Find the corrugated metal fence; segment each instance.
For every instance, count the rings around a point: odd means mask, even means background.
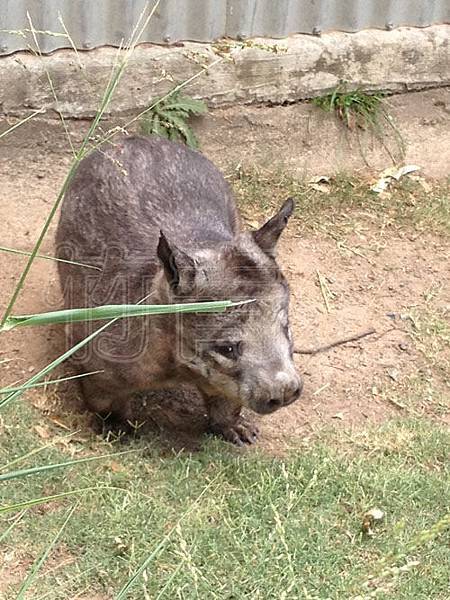
[[[435,23],[450,23],[450,0],[162,0],[152,20],[141,38],[141,42],[171,43],[181,40],[212,41],[222,37],[241,38],[257,36],[282,37],[295,33],[317,34],[331,30],[354,31],[369,28],[391,29],[400,26],[425,27]],[[26,50],[29,44],[34,45],[32,37],[24,31],[30,28],[29,14],[34,29],[46,32],[38,34],[38,42],[42,52],[50,52],[59,48],[70,47],[71,43],[64,31],[65,25],[77,49],[88,49],[105,45],[118,46],[122,40],[128,40],[134,26],[145,7],[154,4],[145,0],[0,0],[0,54],[7,54],[20,50]]]

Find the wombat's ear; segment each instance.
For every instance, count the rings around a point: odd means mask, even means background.
[[[157,255],[163,265],[166,277],[173,292],[182,295],[190,294],[193,290],[195,278],[195,263],[193,259],[173,244],[169,243],[162,231],[160,231],[160,236],[157,248]]]
[[[254,240],[262,250],[271,256],[274,256],[275,247],[280,236],[287,224],[289,218],[292,214],[294,209],[294,201],[292,198],[288,198],[283,205],[277,214],[268,221],[259,229],[253,233]]]

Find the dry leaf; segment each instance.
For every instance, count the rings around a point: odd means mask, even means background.
[[[48,439],[51,437],[51,433],[48,428],[43,426],[38,425],[34,425],[34,429],[39,436],[43,439]]]
[[[399,181],[401,177],[410,173],[420,170],[420,167],[416,165],[406,165],[399,168],[395,167],[391,167],[383,171],[380,176],[376,183],[370,188],[375,193],[379,194],[385,191],[393,180]]]
[[[395,174],[392,176],[397,180],[398,180],[403,176],[421,169],[421,167],[416,165],[406,165],[396,170]]]
[[[369,189],[374,192],[378,194],[380,194],[386,190],[391,180],[387,177],[382,177],[377,180],[377,182]]]
[[[70,431],[70,427],[69,427],[61,421],[54,417],[49,417],[52,422],[61,428],[64,429],[68,431]]]
[[[384,518],[385,514],[383,511],[377,508],[373,508],[365,513],[362,523],[362,529],[365,534],[371,537],[375,535],[373,527],[376,522],[380,521]]]
[[[387,372],[389,376],[393,381],[397,382],[399,378],[400,373],[399,372],[397,369],[393,368],[394,369],[388,369]]]
[[[111,471],[115,472],[115,473],[124,471],[124,467],[115,461],[111,461],[109,465]]]
[[[308,186],[316,191],[327,194],[329,194],[331,190],[330,187],[327,186],[323,184],[317,184],[313,183]]]

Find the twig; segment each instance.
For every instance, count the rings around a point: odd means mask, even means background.
[[[322,391],[330,386],[330,382],[327,382],[327,383],[318,388],[312,395],[315,396],[322,392]]]
[[[327,313],[330,313],[330,305],[328,299],[328,295],[329,291],[323,278],[320,272],[317,269],[317,274],[320,287],[323,299],[326,307]]]
[[[398,401],[393,398],[389,397],[387,397],[387,400],[391,403],[395,405],[397,407],[401,409],[407,409],[407,406],[404,404]]]
[[[358,334],[338,340],[329,344],[315,348],[307,349],[295,348],[293,353],[309,355],[314,355],[321,352],[324,352],[337,346],[341,345],[361,339],[367,336],[375,334],[376,330],[372,328],[369,330],[362,333]]]

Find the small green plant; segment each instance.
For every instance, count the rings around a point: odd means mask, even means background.
[[[341,84],[332,93],[312,99],[312,103],[322,109],[328,112],[334,112],[350,130],[358,127],[365,129],[376,124],[382,118],[390,118],[383,105],[385,95],[382,91],[369,94],[359,89],[352,91],[347,91]]]
[[[155,135],[176,141],[183,141],[189,146],[193,148],[198,148],[198,141],[192,129],[188,123],[188,119],[193,115],[198,115],[203,114],[208,110],[205,102],[183,95],[179,91],[175,91],[164,99],[154,105],[154,107],[145,114],[141,121],[141,130],[146,135]]]
[[[394,164],[403,159],[405,154],[404,141],[385,105],[385,93],[381,91],[368,93],[358,88],[352,91],[347,90],[346,85],[342,83],[329,94],[312,99],[314,105],[328,112],[333,113],[351,130],[358,130],[371,131],[379,141],[390,157]],[[385,143],[386,132],[389,128],[394,134],[398,155],[397,159]]]

